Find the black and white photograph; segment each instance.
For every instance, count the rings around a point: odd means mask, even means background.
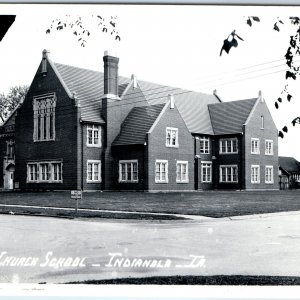
[[[161,286],[218,286],[261,287],[300,286],[300,10],[299,6],[146,4],[1,4],[0,10],[0,285],[7,289],[28,284],[42,289],[58,284],[74,291],[80,287]]]

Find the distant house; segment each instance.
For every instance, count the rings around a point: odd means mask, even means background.
[[[300,186],[300,162],[298,162],[295,158],[291,157],[279,157],[279,181],[280,189],[299,188]]]
[[[185,191],[215,189],[255,190],[278,189],[278,132],[261,93],[257,98],[223,103],[216,94],[209,95],[137,80],[134,75],[129,79],[118,75],[118,58],[106,52],[103,58],[104,73],[51,62],[49,53],[45,50],[40,64],[22,106],[18,109],[15,118],[11,118],[14,128],[9,137],[5,135],[6,125],[2,126],[0,135],[1,155],[0,160],[4,162],[10,150],[7,145],[13,145],[15,150],[10,166],[6,163],[1,167],[11,173],[12,182],[6,184],[8,172],[0,182],[1,187],[25,190],[131,190],[154,191]]]

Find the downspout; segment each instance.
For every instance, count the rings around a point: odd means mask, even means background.
[[[84,161],[84,152],[83,154],[84,149],[83,145],[84,141],[83,134],[83,124],[84,123],[80,122],[81,130],[81,189],[83,192],[83,185],[84,171],[84,167],[83,169],[84,165],[83,163]]]

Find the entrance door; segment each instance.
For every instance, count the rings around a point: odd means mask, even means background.
[[[8,189],[13,189],[14,187],[14,171],[9,171],[8,184]]]
[[[14,176],[15,166],[13,164],[9,164],[6,168],[5,170],[4,179],[4,189],[8,189],[12,190],[14,187]]]

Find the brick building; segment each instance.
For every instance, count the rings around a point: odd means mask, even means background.
[[[109,190],[186,191],[206,189],[278,189],[278,147],[277,130],[266,104],[261,95],[256,99],[227,102],[223,102],[216,94],[208,95],[137,80],[134,75],[129,79],[118,75],[118,58],[106,53],[103,58],[104,64],[104,73],[55,63],[50,60],[48,51],[44,50],[42,59],[23,103],[0,129],[0,160],[3,173],[0,184],[4,188],[14,188],[24,190],[67,190],[71,189],[92,190]]]

